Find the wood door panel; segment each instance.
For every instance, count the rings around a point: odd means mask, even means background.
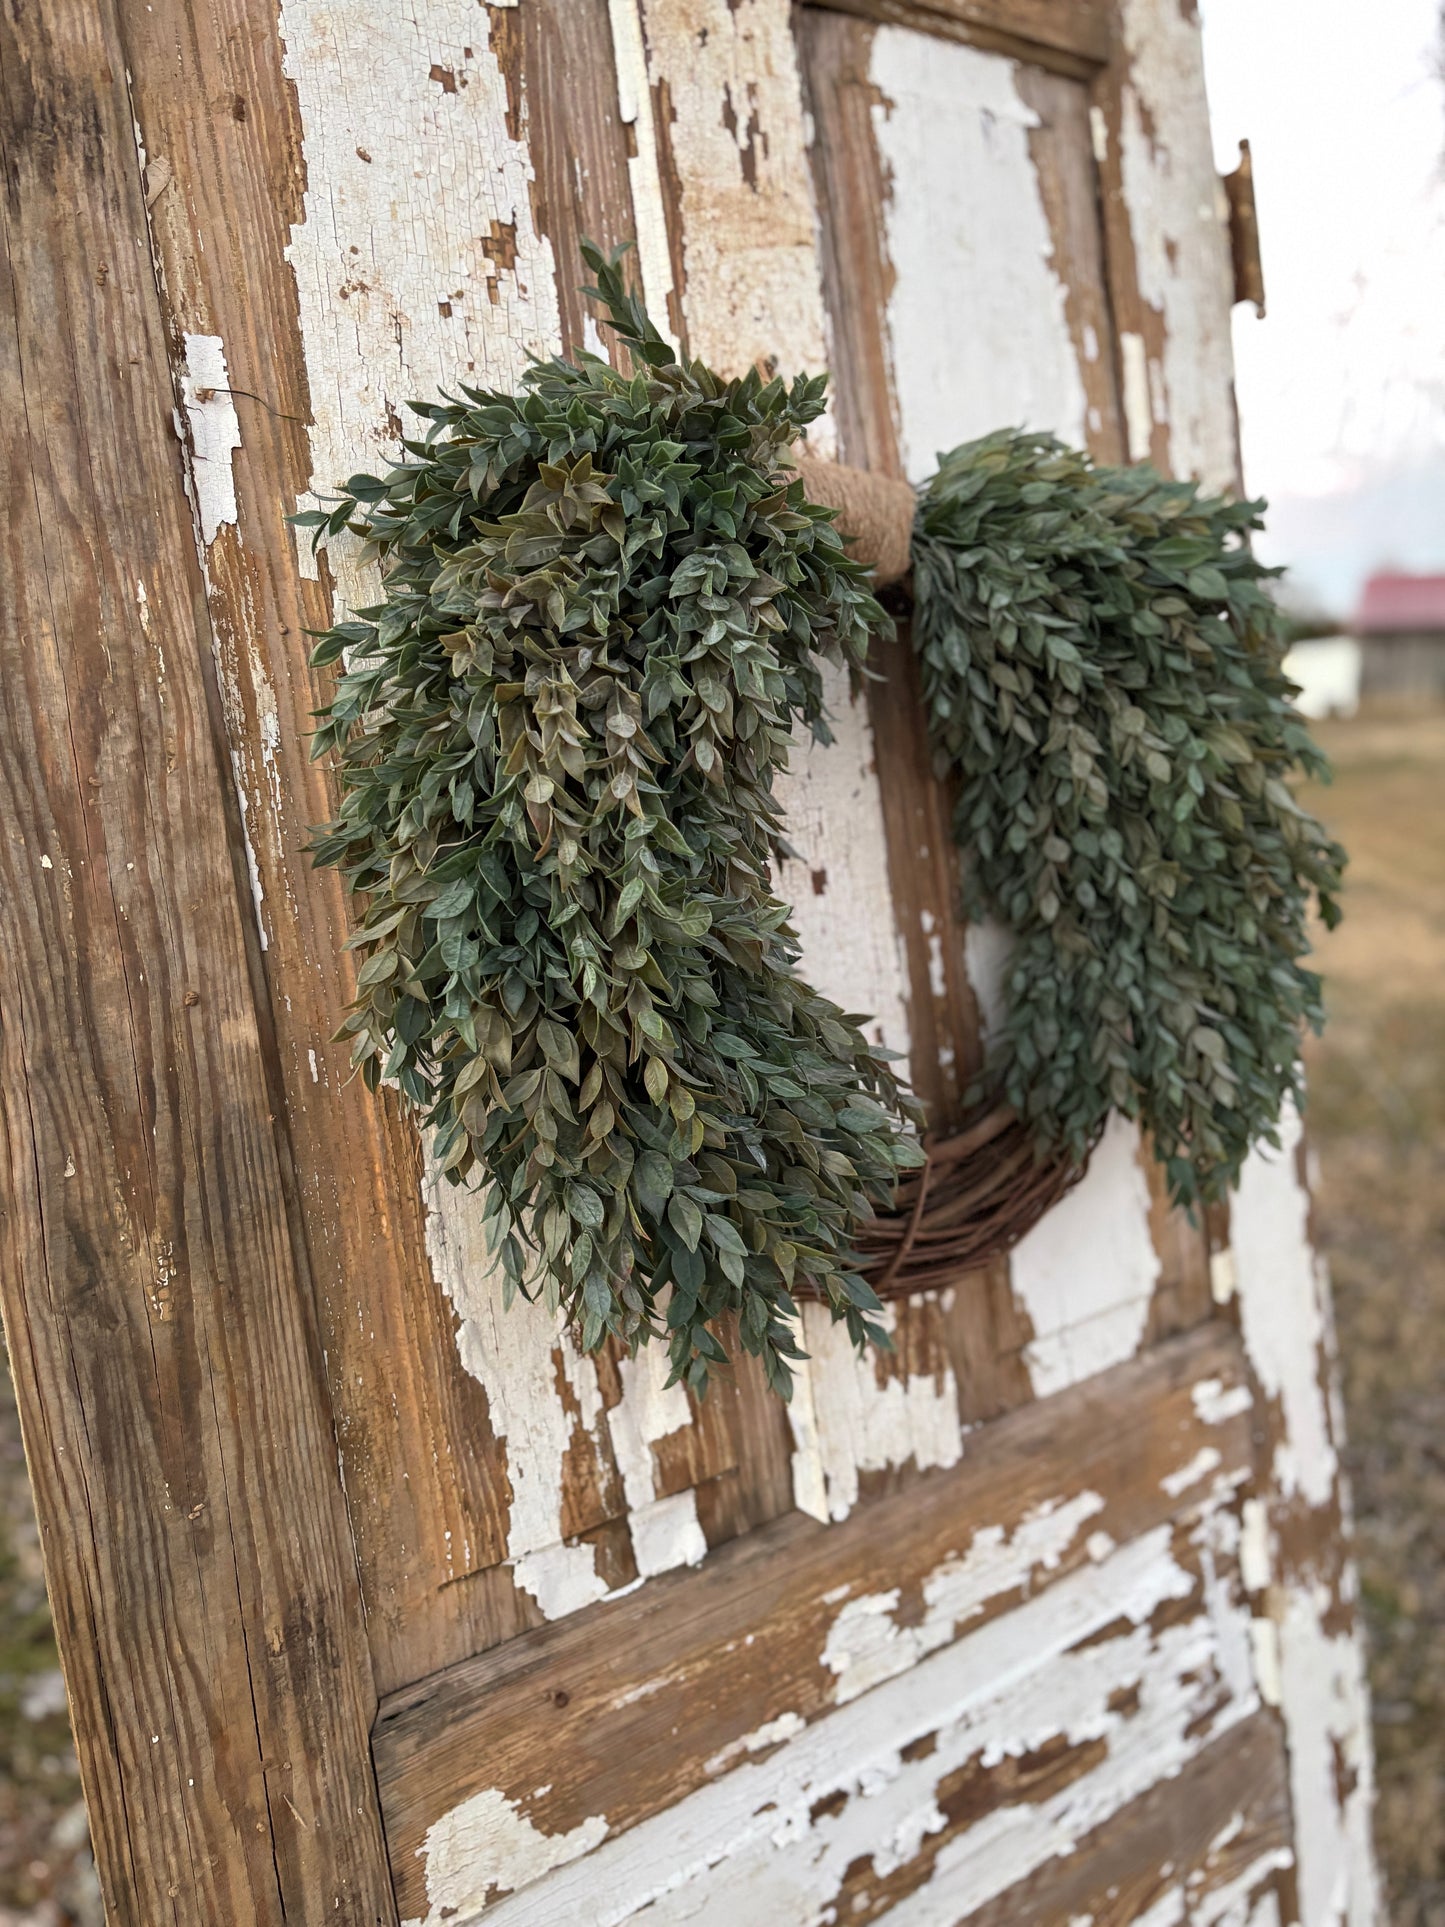
[[[496,1899],[521,1864],[507,1847],[522,1823],[556,1866],[659,1816],[690,1796],[713,1802],[729,1769],[796,1745],[816,1772],[817,1726],[962,1637],[1001,1657],[1009,1638],[984,1631],[1053,1588],[1075,1588],[1080,1603],[1059,1608],[1067,1631],[1107,1602],[1099,1627],[1131,1613],[1128,1574],[1136,1572],[1162,1628],[1177,1613],[1207,1612],[1201,1587],[1221,1586],[1235,1530],[1229,1510],[1252,1466],[1248,1392],[1236,1337],[1210,1324],[1053,1400],[1025,1408],[974,1434],[961,1464],[913,1483],[904,1499],[874,1499],[829,1529],[794,1513],[713,1556],[700,1573],[661,1578],[638,1595],[528,1636],[395,1695],[382,1705],[373,1741],[390,1850],[403,1915]],[[466,1893],[457,1884],[455,1841],[470,1841]],[[1221,1702],[1246,1711],[1239,1681],[1216,1683]],[[975,1780],[954,1787],[961,1809],[984,1798]],[[1196,1576],[1171,1578],[1156,1600],[1162,1559]]]

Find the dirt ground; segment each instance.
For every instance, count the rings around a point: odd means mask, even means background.
[[[1330,724],[1319,732],[1336,765],[1336,782],[1310,799],[1352,852],[1345,924],[1320,946],[1331,1022],[1324,1038],[1309,1046],[1312,1088],[1308,1125],[1323,1171],[1318,1217],[1333,1273],[1373,1688],[1379,1787],[1376,1833],[1396,1927],[1445,1927],[1445,710]],[[0,1366],[0,1927],[99,1927],[101,1917],[44,1593],[9,1383]]]
[[[49,1619],[39,1548],[7,1366],[0,1354],[0,1927],[102,1927],[99,1892],[88,1850],[88,1835],[59,1669]]]
[[[1351,852],[1345,922],[1319,946],[1330,1021],[1324,1036],[1310,1045],[1311,1097],[1306,1121],[1323,1170],[1317,1217],[1333,1278],[1374,1706],[1378,1783],[1376,1835],[1395,1927],[1445,1927],[1445,709],[1330,723],[1317,732],[1335,764],[1335,782],[1309,799]]]

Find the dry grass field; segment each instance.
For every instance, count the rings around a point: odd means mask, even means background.
[[[1331,1020],[1325,1039],[1311,1043],[1309,1129],[1324,1171],[1318,1215],[1334,1278],[1375,1706],[1379,1778],[1377,1833],[1396,1927],[1445,1927],[1445,710],[1332,724],[1320,732],[1336,766],[1336,782],[1310,799],[1353,853],[1345,924],[1321,946]],[[85,1836],[8,1382],[0,1370],[0,1927],[90,1927],[101,1918]]]
[[[1379,1787],[1376,1834],[1390,1895],[1393,1927],[1445,1927],[1445,710],[1372,715],[1318,732],[1335,765],[1335,782],[1309,799],[1351,852],[1344,924],[1320,944],[1330,1021],[1324,1038],[1311,1043],[1308,1126],[1322,1169],[1318,1221],[1333,1275],[1374,1703]]]

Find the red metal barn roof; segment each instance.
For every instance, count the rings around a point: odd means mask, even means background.
[[[1358,634],[1382,634],[1405,631],[1439,630],[1445,633],[1445,574],[1420,575],[1381,572],[1371,576],[1365,585],[1352,626]]]

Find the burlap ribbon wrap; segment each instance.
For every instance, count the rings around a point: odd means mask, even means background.
[[[793,458],[810,501],[838,510],[838,525],[854,557],[873,568],[877,587],[888,587],[908,574],[913,523],[918,500],[915,489],[907,482],[821,459],[797,450]]]

